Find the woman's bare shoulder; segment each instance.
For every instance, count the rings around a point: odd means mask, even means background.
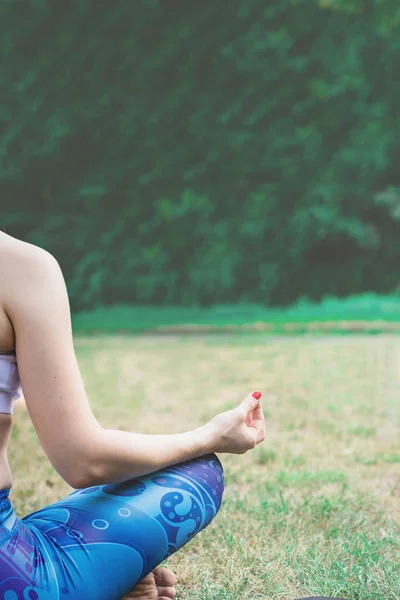
[[[0,258],[11,258],[21,259],[24,258],[27,260],[32,257],[37,259],[42,256],[52,256],[49,252],[38,246],[14,237],[0,230]]]
[[[18,290],[19,296],[24,290],[28,292],[33,286],[40,284],[41,277],[46,273],[59,271],[59,266],[57,261],[52,254],[40,247],[13,237],[3,232],[0,232],[0,302],[3,306],[7,298],[10,299],[10,295],[16,290]]]
[[[16,267],[24,268],[24,266],[37,266],[41,264],[48,264],[57,262],[53,255],[46,250],[38,246],[11,236],[1,231],[0,232],[0,266],[2,266],[5,270],[12,260],[12,262],[12,271]]]

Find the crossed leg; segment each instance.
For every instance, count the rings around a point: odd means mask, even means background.
[[[74,491],[64,499],[19,520],[7,539],[0,543],[0,571],[2,575],[0,590],[6,600],[72,600],[84,598],[88,600],[120,600],[125,597],[139,599],[138,589],[150,594],[150,578],[158,579],[156,586],[171,588],[163,569],[154,570],[166,558],[183,546],[210,523],[220,508],[223,491],[223,469],[215,453],[174,466],[152,474],[119,484],[95,486]],[[142,595],[144,600],[154,600],[149,596]],[[167,590],[165,599],[171,598]]]

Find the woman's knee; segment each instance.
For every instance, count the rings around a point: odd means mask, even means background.
[[[224,474],[223,467],[221,462],[215,453],[209,453],[211,454],[201,457],[200,467],[204,470],[204,465],[207,466],[206,472],[207,482],[210,486],[212,495],[215,500],[218,511],[221,506],[224,490]]]
[[[164,488],[164,492],[159,500],[159,507],[161,511],[160,519],[166,530],[171,532],[175,529],[173,543],[169,545],[169,553],[176,551],[201,531],[207,527],[215,517],[221,506],[224,489],[224,477],[222,464],[215,454],[208,454],[192,460],[172,466],[151,476],[151,482],[157,487]]]
[[[201,529],[204,529],[214,518],[221,507],[224,489],[224,474],[222,465],[216,454],[211,453],[189,461],[179,464],[168,469],[173,474],[180,475],[181,480],[175,478],[176,491],[182,491],[186,490],[190,494],[192,505],[191,513],[194,517],[194,511],[197,511],[196,517],[196,521],[202,523]],[[181,495],[174,500],[181,500]]]
[[[144,482],[154,491],[149,496],[153,493],[158,496],[162,513],[166,519],[177,523],[189,517],[204,527],[214,518],[221,505],[224,488],[224,477],[221,463],[215,454],[208,454],[200,457],[171,466],[145,477]],[[158,488],[159,493],[155,492]]]

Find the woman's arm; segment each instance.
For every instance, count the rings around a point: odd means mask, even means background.
[[[15,330],[17,359],[26,405],[38,436],[51,463],[68,484],[75,488],[84,487],[98,483],[114,483],[152,472],[169,465],[200,456],[212,450],[212,441],[207,428],[201,428],[187,433],[167,435],[148,435],[101,428],[90,407],[74,351],[69,302],[65,282],[60,268],[54,257],[42,249],[7,236],[7,241],[1,245],[0,274],[0,301],[11,321]]]
[[[263,412],[258,398],[248,395],[237,408],[217,415],[209,423],[190,432],[168,435],[148,435],[102,428],[91,410],[74,351],[69,302],[65,283],[58,263],[49,253],[37,247],[7,236],[0,241],[0,303],[11,320],[15,331],[17,360],[25,399],[30,416],[45,451],[55,469],[71,486],[77,488],[98,484],[121,482],[211,452],[244,453],[265,439],[265,426]]]

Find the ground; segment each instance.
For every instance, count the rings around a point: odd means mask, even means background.
[[[103,426],[152,433],[173,433],[197,427],[219,412],[234,406],[252,389],[262,389],[268,439],[255,450],[243,456],[220,455],[226,472],[226,490],[222,509],[213,524],[164,564],[178,573],[178,598],[184,600],[287,600],[310,595],[337,595],[352,600],[400,600],[400,338],[394,336],[274,337],[260,334],[229,336],[103,336],[76,338],[76,351],[92,409]],[[40,446],[22,401],[15,409],[15,421],[10,448],[10,462],[15,479],[11,498],[20,516],[56,500],[72,491],[52,469]]]

